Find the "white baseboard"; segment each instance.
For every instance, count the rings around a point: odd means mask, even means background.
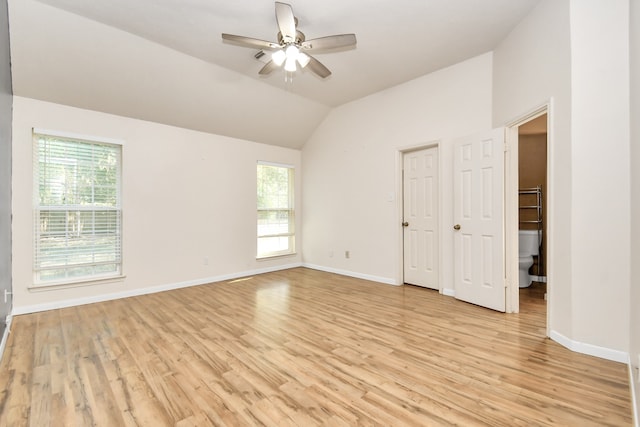
[[[632,413],[635,427],[639,427],[638,410],[637,402],[636,395],[637,397],[636,388],[637,383],[634,377],[634,370],[633,366],[631,362],[631,355],[628,359],[628,364],[629,380],[631,393],[632,409]]]
[[[127,291],[100,295],[89,297],[72,299],[42,304],[14,307],[12,311],[12,315],[16,315],[33,313],[76,306],[119,299],[124,298],[149,294],[218,282],[226,281],[248,276],[300,267],[302,263],[290,264],[246,271],[198,279],[194,280],[149,287]]]
[[[621,363],[629,363],[629,355],[627,352],[611,349],[577,341],[569,339],[569,338],[555,331],[551,331],[549,337],[555,341],[573,351]]]
[[[367,280],[391,285],[400,285],[396,280],[389,278],[371,275],[345,270],[328,267],[307,263],[303,263],[303,267],[326,272]]]
[[[1,342],[0,343],[0,360],[3,360],[2,359],[9,335],[13,317],[10,313],[6,318],[6,322],[4,331]]]

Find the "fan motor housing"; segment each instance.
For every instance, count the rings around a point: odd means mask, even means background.
[[[298,30],[296,30],[296,36],[295,40],[292,44],[298,45],[305,41],[305,34]],[[283,37],[281,32],[278,32],[277,36],[278,42],[282,47],[286,44]]]

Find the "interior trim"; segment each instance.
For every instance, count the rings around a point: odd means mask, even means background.
[[[625,364],[629,362],[629,353],[627,352],[611,349],[573,340],[557,332],[552,330],[549,335],[550,338],[572,351],[597,357]]]
[[[631,362],[631,357],[629,356],[627,363],[628,364],[629,380],[631,397],[632,411],[633,418],[635,427],[640,427],[638,417],[638,409],[636,395],[636,382],[634,379],[634,370],[633,366]]]
[[[282,270],[299,267],[303,265],[300,263],[290,264],[245,271],[175,283],[166,284],[127,291],[99,295],[81,298],[71,299],[49,303],[31,305],[16,307],[12,310],[12,315],[28,314],[33,313],[88,304],[113,300],[130,297],[143,295],[189,287],[236,279],[243,277]]]
[[[6,317],[6,326],[0,344],[0,360],[2,360],[8,339],[10,332],[12,321],[13,316],[10,314]]]
[[[303,263],[303,267],[326,272],[333,273],[345,276],[357,278],[391,285],[402,285],[399,283],[395,280],[391,278],[382,277],[345,270],[326,267],[314,264]]]

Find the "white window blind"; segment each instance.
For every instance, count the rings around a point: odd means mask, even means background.
[[[258,258],[290,254],[295,252],[295,231],[294,192],[294,169],[289,166],[259,163],[257,167],[257,254]]]
[[[46,285],[53,283],[62,283],[121,275],[121,265],[121,145],[38,133],[34,130],[34,185],[35,229],[34,262],[35,284]]]

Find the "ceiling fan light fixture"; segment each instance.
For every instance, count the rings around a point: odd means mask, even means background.
[[[288,45],[285,49],[285,51],[287,59],[289,59],[291,58],[295,60],[297,57],[299,53],[299,49],[294,45]]]
[[[246,47],[262,49],[254,57],[264,63],[267,58],[262,50],[272,51],[270,58],[260,70],[258,75],[267,75],[284,65],[286,79],[290,82],[299,64],[301,68],[309,67],[311,72],[321,78],[326,78],[331,75],[331,71],[314,57],[306,53],[316,50],[333,50],[341,48],[353,48],[356,44],[355,34],[339,34],[306,40],[305,35],[297,29],[298,20],[294,15],[291,5],[277,0],[275,4],[276,20],[278,28],[277,43],[254,38],[223,33],[221,39]]]
[[[291,72],[295,72],[296,70],[296,57],[287,57],[284,69],[287,71]]]
[[[306,54],[302,52],[299,52],[297,59],[298,62],[302,68],[306,67],[310,61],[311,58]]]
[[[272,62],[273,61],[276,65],[281,66],[284,62],[286,58],[287,60],[287,56],[284,50],[279,50],[275,52],[271,55]]]

